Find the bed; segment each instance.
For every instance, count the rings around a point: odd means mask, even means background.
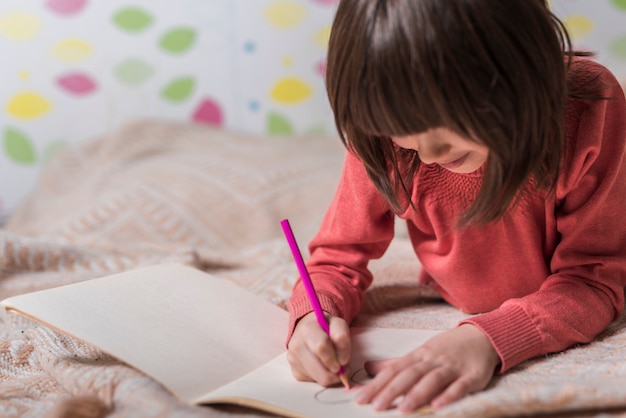
[[[334,191],[345,152],[337,137],[317,135],[264,137],[163,120],[142,120],[62,153],[48,163],[35,190],[12,215],[0,233],[0,299],[21,293],[77,282],[151,264],[174,262],[193,266],[234,282],[284,308],[297,272],[278,223],[287,217],[301,243],[308,242],[315,232]],[[233,406],[189,406],[179,401],[155,381],[94,348],[18,316],[0,313],[0,417],[262,417],[268,414]],[[442,417],[548,416],[557,417],[626,416],[626,317],[621,317],[593,343],[523,363],[505,375],[496,377],[485,391],[472,395],[435,414]],[[466,315],[450,307],[428,289],[417,286],[415,278],[420,267],[411,250],[403,225],[398,221],[396,237],[384,257],[370,265],[376,277],[355,326],[443,329],[452,327]]]

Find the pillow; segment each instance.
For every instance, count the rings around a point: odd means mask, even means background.
[[[127,251],[133,247],[184,248],[201,248],[206,251],[234,251],[271,239],[284,239],[279,221],[288,218],[302,247],[308,243],[317,229],[335,190],[341,170],[345,149],[337,137],[314,135],[282,136],[262,136],[222,130],[200,125],[154,120],[143,120],[128,125],[115,132],[82,144],[57,155],[43,171],[36,189],[16,210],[5,227],[10,232],[110,250],[122,247]]]

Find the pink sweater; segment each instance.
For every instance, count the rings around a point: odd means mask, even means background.
[[[591,61],[584,61],[585,72],[601,72],[601,81],[607,86],[605,94],[615,99],[597,101],[569,100],[566,114],[568,156],[554,194],[527,190],[515,210],[487,226],[451,229],[452,221],[477,193],[483,169],[471,174],[456,174],[436,166],[422,164],[415,179],[412,198],[418,211],[409,209],[398,217],[406,220],[412,244],[423,268],[419,273],[419,282],[434,287],[449,304],[467,313],[478,314],[465,321],[480,328],[488,337],[500,356],[502,372],[530,358],[592,340],[620,315],[624,306],[624,288],[626,284],[626,102],[620,86],[606,69]],[[383,256],[394,235],[394,219],[390,207],[368,178],[361,162],[348,152],[340,183],[318,233],[310,244],[310,256],[307,265],[324,310],[350,322],[359,312],[365,291],[374,279],[367,268],[368,261]],[[298,280],[289,303],[291,319],[289,338],[297,320],[311,310],[303,287]]]

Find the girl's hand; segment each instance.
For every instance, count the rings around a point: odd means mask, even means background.
[[[391,407],[396,398],[402,397],[397,406],[399,412],[411,412],[420,407],[429,404],[436,409],[451,403],[470,393],[484,389],[489,383],[500,360],[488,338],[476,326],[465,324],[431,338],[423,345],[401,358],[372,362],[368,362],[365,367],[369,374],[375,374],[375,378],[360,390],[355,400],[361,404],[372,403],[376,410],[384,410]]]
[[[350,336],[349,327],[346,321],[338,317],[327,316],[330,332],[330,336],[323,330],[317,321],[315,314],[311,312],[300,319],[288,344],[287,358],[290,364],[293,375],[299,381],[315,381],[326,387],[337,384],[340,380],[337,374],[340,369],[341,365],[347,365],[350,357]]]

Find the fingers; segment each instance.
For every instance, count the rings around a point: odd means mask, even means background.
[[[374,376],[378,374],[384,367],[388,366],[392,362],[397,360],[395,359],[385,359],[387,360],[366,361],[364,364],[364,368],[366,372],[367,372],[369,376]]]
[[[412,386],[398,405],[397,408],[400,412],[410,412],[424,405],[427,405],[443,391],[459,380],[458,375],[451,370],[443,367],[439,367],[428,371],[418,383]],[[468,392],[458,393],[458,399],[466,395]],[[402,394],[395,394],[398,396]]]
[[[458,379],[447,387],[445,391],[435,398],[431,403],[432,407],[438,409],[443,407],[462,398],[467,394],[482,389],[479,384],[473,384],[472,380],[464,379]]]
[[[406,395],[404,400],[397,406],[400,411],[411,411],[429,401],[431,399],[421,400],[422,396],[417,389],[424,386],[424,382],[429,382],[425,377],[432,372],[432,367],[429,363],[417,361],[409,357],[400,359],[371,362],[367,364],[366,370],[376,372],[376,377],[360,391],[356,398],[357,403],[372,403],[375,410],[382,410],[389,409],[398,397]],[[416,393],[415,400],[406,399],[412,391]],[[426,388],[435,389],[431,386]]]
[[[288,351],[287,356],[289,362],[294,376],[298,381],[315,381],[325,387],[331,386],[339,382],[339,378],[336,373],[331,372],[322,364],[317,356],[312,351],[304,350],[297,355],[292,351]]]
[[[393,386],[391,383],[398,374],[398,368],[394,366],[402,362],[395,360],[383,362],[367,362],[370,370],[366,369],[370,375],[376,370],[374,379],[362,388],[356,396],[355,401],[360,404],[372,403],[375,410],[387,409],[395,397],[389,401],[390,391],[400,390],[400,386]],[[381,364],[385,364],[386,367],[382,367]]]
[[[350,354],[350,347],[349,328],[346,322],[339,318],[331,317],[329,322],[330,336],[321,328],[312,313],[300,319],[289,343],[287,357],[291,367],[292,373],[297,380],[315,381],[324,386],[330,386],[340,382],[338,374],[342,365],[347,364]]]
[[[427,362],[420,362],[412,363],[403,359],[393,361],[377,362],[376,367],[383,367],[376,375],[374,379],[360,391],[356,398],[357,403],[371,403],[375,410],[380,411],[395,407],[402,413],[412,412],[418,408],[428,404],[441,393],[447,389],[458,377],[458,373],[449,368],[437,366]],[[395,406],[394,403],[398,398],[402,398]],[[466,393],[457,395],[461,398]],[[446,402],[445,396],[441,402]]]
[[[369,362],[365,364],[366,371],[371,375],[375,375],[374,379],[362,388],[356,396],[356,402],[362,404],[371,403],[375,410],[383,410],[395,407],[401,412],[408,413],[430,403],[433,408],[440,408],[460,399],[468,394],[484,389],[492,378],[494,369],[498,361],[497,354],[486,337],[477,329],[473,327],[461,327],[440,334],[401,358],[389,360]]]
[[[342,366],[347,365],[350,359],[351,347],[350,331],[347,322],[342,319],[335,317],[331,317],[329,322],[330,336],[335,352],[335,358],[337,362],[337,371],[341,365]],[[330,363],[333,363],[332,359]]]

